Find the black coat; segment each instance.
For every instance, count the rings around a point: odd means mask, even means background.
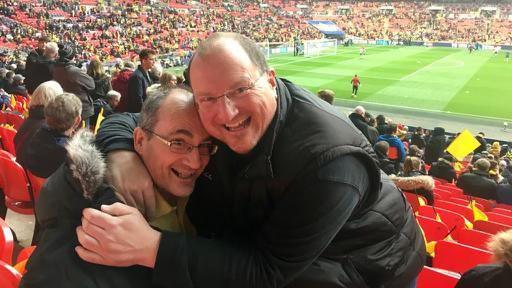
[[[474,170],[473,173],[465,173],[460,176],[456,184],[456,186],[462,189],[464,194],[486,199],[492,200],[496,200],[497,198],[496,194],[497,184],[494,180],[490,179],[488,173],[477,170]]]
[[[429,141],[425,148],[425,155],[424,153],[425,162],[429,165],[438,160],[442,156],[443,152],[446,148],[446,144],[445,129],[438,127],[436,127],[433,132],[432,136]]]
[[[79,245],[75,229],[81,224],[82,210],[89,207],[98,208],[103,204],[111,204],[118,201],[112,188],[103,182],[105,171],[98,167],[102,166],[94,162],[103,161],[99,153],[91,143],[94,136],[90,132],[86,133],[79,132],[71,142],[68,148],[74,150],[73,157],[69,156],[66,161],[46,182],[40,194],[36,207],[37,218],[40,225],[40,240],[35,250],[29,259],[26,266],[27,271],[20,284],[20,288],[67,288],[71,287],[82,288],[119,288],[158,287],[151,285],[151,270],[140,266],[124,267],[119,268],[93,264],[84,261],[80,259],[74,249]]]
[[[74,64],[69,62],[67,63],[57,63],[53,71],[53,79],[59,83],[62,87],[65,92],[73,93],[81,100],[82,104],[82,112],[81,116],[83,120],[87,119],[94,114],[91,97],[89,95],[89,91],[95,88],[94,80],[92,78],[79,68],[73,65]]]
[[[417,134],[419,133],[415,133],[413,134],[412,134],[410,142],[411,145],[415,145],[419,147],[417,148],[424,149],[426,146],[426,142],[423,135]]]
[[[98,79],[94,79],[95,87],[93,90],[89,91],[93,102],[97,100],[98,99],[105,99],[106,94],[111,90],[112,90],[111,79],[106,75],[102,75],[104,76]]]
[[[365,120],[364,117],[356,113],[350,113],[349,118],[355,126],[359,129],[372,145],[374,145],[379,135],[377,134],[379,134],[377,129],[368,125]]]
[[[415,278],[424,264],[425,250],[423,239],[407,201],[394,185],[377,167],[373,150],[367,141],[347,118],[319,98],[285,80],[276,79],[279,105],[274,119],[252,154],[241,157],[222,144],[203,174],[198,180],[187,207],[187,214],[201,237],[191,239],[185,235],[163,232],[153,276],[156,282],[178,287],[405,287]],[[127,126],[134,128],[137,124],[132,116],[116,114],[107,119],[97,137],[97,141],[108,152],[114,145],[119,149],[133,149],[133,137]],[[344,185],[342,178],[347,175],[360,179],[367,176],[366,183],[358,187]],[[344,166],[342,160],[350,158],[353,165]]]
[[[511,287],[512,281],[512,270],[510,266],[506,264],[488,264],[484,265],[479,265],[464,273],[459,281],[455,287],[456,288],[507,288]]]
[[[147,73],[143,71],[142,67],[139,65],[138,69],[135,70],[131,75],[129,79],[128,86],[127,95],[122,96],[118,107],[124,109],[119,112],[128,112],[137,113],[141,111],[142,105],[147,96],[146,92],[147,88],[152,84],[151,79],[149,78]]]
[[[26,84],[26,88],[31,95],[37,87],[44,82],[49,81],[53,79],[53,75],[54,61],[51,60],[43,56],[41,56],[33,63],[29,65],[27,61],[26,75],[27,74],[25,82]]]
[[[29,109],[29,116],[22,124],[18,130],[14,138],[15,148],[19,156],[26,148],[24,147],[29,139],[34,135],[45,122],[44,110],[44,106],[39,105]]]
[[[457,175],[455,170],[452,165],[449,164],[442,160],[432,163],[432,164],[428,172],[428,174],[436,178],[443,179],[450,183],[457,179]]]

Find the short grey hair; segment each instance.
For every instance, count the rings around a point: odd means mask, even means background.
[[[44,53],[45,56],[49,56],[52,55],[54,56],[58,54],[58,49],[59,51],[58,44],[54,42],[49,42],[45,44]]]
[[[81,115],[82,109],[82,104],[79,98],[75,94],[69,93],[63,93],[58,95],[47,104],[44,110],[47,125],[52,129],[58,132],[63,132],[73,127],[73,123],[74,124],[77,117]]]
[[[114,90],[110,90],[110,92],[109,90],[105,96],[105,99],[108,101],[115,98],[119,99],[121,98],[121,94],[118,92]]]
[[[475,162],[473,166],[479,171],[488,172],[490,167],[490,161],[484,158],[480,158]]]
[[[45,106],[58,95],[64,93],[63,89],[59,83],[53,80],[47,81],[40,84],[34,91],[32,95],[31,100],[29,103],[29,108],[32,108],[36,106]]]
[[[362,106],[357,106],[355,107],[353,112],[362,116],[366,115],[365,114],[365,108]]]
[[[179,93],[186,96],[183,100],[177,101],[176,105],[178,109],[181,108],[183,109],[189,105],[194,105],[193,96],[190,87],[183,85],[167,89],[157,89],[153,90],[148,94],[146,99],[143,104],[140,114],[139,119],[139,127],[144,130],[148,130],[152,131],[158,120],[158,112],[162,102],[172,95]],[[148,137],[151,138],[152,134],[149,134]]]

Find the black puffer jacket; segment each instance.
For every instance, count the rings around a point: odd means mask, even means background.
[[[431,164],[441,157],[443,152],[446,148],[446,144],[445,129],[440,127],[435,127],[432,136],[427,144],[425,148],[425,162],[430,165]]]
[[[27,271],[21,280],[20,288],[67,288],[71,287],[86,288],[151,287],[151,270],[140,266],[121,268],[92,264],[84,261],[79,258],[74,249],[78,244],[76,233],[76,227],[81,225],[82,209],[89,207],[99,208],[103,204],[111,204],[118,201],[111,187],[103,183],[105,164],[100,154],[92,144],[93,134],[82,129],[70,142],[68,146],[68,160],[47,181],[41,192],[36,206],[36,210],[40,227],[40,240],[35,250],[29,259],[26,267]]]
[[[177,287],[407,287],[423,267],[425,254],[424,242],[409,205],[399,190],[378,168],[373,150],[368,142],[346,117],[315,96],[285,80],[278,80],[278,113],[251,155],[236,155],[222,143],[219,151],[212,159],[205,172],[197,181],[187,208],[188,215],[202,237],[191,238],[181,234],[163,232],[153,277],[155,281]],[[128,126],[135,127],[134,118],[126,115],[114,115],[105,121],[97,138],[107,152],[115,146],[119,149],[130,149]],[[366,174],[368,178],[363,188],[344,185],[342,176],[349,174],[354,171],[351,176],[356,178]],[[352,165],[343,166],[342,158],[352,161]],[[360,174],[356,166],[364,170]],[[101,134],[108,131],[111,136]]]

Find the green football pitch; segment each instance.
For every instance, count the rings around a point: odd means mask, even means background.
[[[336,55],[309,57],[285,55],[270,57],[270,66],[274,67],[280,77],[286,78],[315,93],[321,89],[332,89],[338,99],[351,99],[352,88],[350,81],[355,73],[359,76],[362,84],[359,89],[358,97],[353,100],[363,103],[367,102],[397,107],[455,114],[508,120],[512,120],[512,62],[505,62],[505,53],[501,52],[496,56],[490,51],[479,51],[471,54],[465,49],[413,47],[399,47],[369,46],[365,56],[359,57],[359,47],[339,47]]]

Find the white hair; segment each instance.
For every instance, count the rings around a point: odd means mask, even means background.
[[[363,106],[356,106],[354,109],[354,113],[361,115],[363,115],[364,117],[365,111],[365,110]]]
[[[45,44],[44,53],[45,56],[54,56],[58,53],[59,47],[58,49],[58,44],[54,42],[49,42]]]
[[[45,106],[58,95],[62,94],[64,92],[63,89],[59,83],[53,80],[47,81],[39,85],[33,92],[31,100],[29,104],[29,108],[37,106]]]

